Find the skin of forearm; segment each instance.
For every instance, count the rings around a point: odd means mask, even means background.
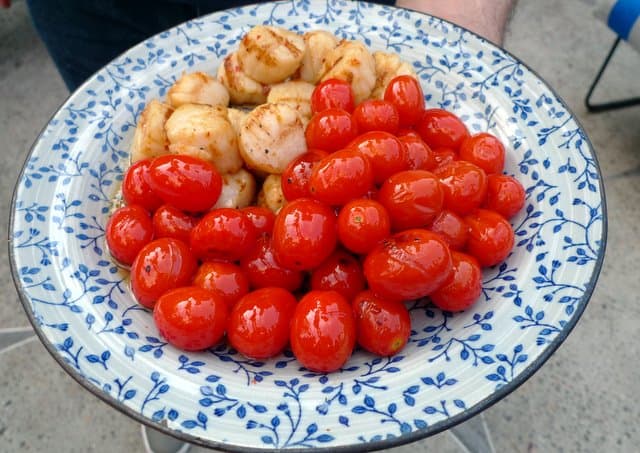
[[[466,28],[497,44],[502,45],[505,29],[514,1],[510,0],[397,0],[396,5],[402,7],[430,14],[447,20]]]

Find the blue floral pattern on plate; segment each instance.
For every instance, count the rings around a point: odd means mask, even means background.
[[[295,0],[233,9],[188,22],[145,41],[105,67],[68,99],[43,131],[26,162],[15,191],[10,237],[14,279],[28,314],[45,345],[66,370],[92,392],[137,419],[196,443],[245,451],[249,448],[381,448],[425,437],[469,417],[514,389],[537,369],[572,329],[589,299],[603,259],[606,230],[605,205],[597,162],[585,133],[559,98],[534,74],[516,58],[467,31],[442,20],[404,10],[361,2]],[[408,346],[397,356],[380,359],[358,350],[344,368],[327,376],[302,369],[289,352],[267,362],[250,360],[223,345],[202,353],[185,353],[172,348],[158,334],[149,312],[136,304],[129,291],[126,273],[116,267],[105,251],[104,226],[128,160],[128,150],[138,116],[149,99],[161,98],[182,71],[201,70],[213,72],[249,28],[262,22],[300,31],[324,27],[345,38],[363,40],[371,49],[397,52],[413,65],[422,83],[428,105],[452,110],[461,116],[472,132],[490,131],[508,144],[506,173],[515,174],[526,187],[526,208],[513,221],[517,245],[506,262],[484,272],[483,298],[469,311],[453,315],[417,301],[411,308],[413,330]]]

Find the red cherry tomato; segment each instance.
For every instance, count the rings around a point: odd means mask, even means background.
[[[343,246],[355,253],[366,254],[379,243],[390,235],[390,218],[385,208],[378,201],[367,199],[357,199],[349,202],[341,209],[338,218],[338,237]]]
[[[317,163],[329,154],[324,151],[311,149],[304,154],[293,160],[285,169],[281,178],[281,183],[284,196],[289,201],[299,198],[310,198],[311,194],[309,188],[309,181],[313,168]]]
[[[314,148],[332,152],[343,148],[357,136],[357,126],[351,115],[347,112],[341,109],[335,108],[330,108],[314,115],[308,124],[305,133],[308,148]]]
[[[401,142],[405,145],[405,150],[406,168],[410,170],[425,170],[430,171],[436,168],[437,162],[435,157],[432,151],[426,143],[421,139],[417,133],[411,132],[398,137]]]
[[[122,194],[125,201],[128,205],[138,204],[148,211],[152,213],[163,204],[162,200],[152,189],[150,183],[150,170],[152,159],[145,159],[134,163],[125,173],[122,184]]]
[[[381,183],[393,174],[406,169],[405,148],[400,140],[387,132],[374,131],[362,134],[349,144],[349,147],[357,150],[370,159],[373,169],[375,183]]]
[[[364,261],[364,270],[365,276],[371,290],[381,297],[393,300],[407,300],[416,299],[427,296],[445,283],[451,274],[452,268],[451,253],[445,241],[436,233],[420,229],[410,229],[397,234],[386,240],[371,251]]]
[[[341,294],[348,302],[352,301],[355,296],[365,288],[365,279],[360,265],[357,259],[353,256],[341,250],[338,250],[315,269],[312,271],[310,284],[312,290],[334,290]]]
[[[384,131],[392,134],[396,134],[399,128],[399,114],[394,104],[384,100],[369,99],[362,102],[355,108],[352,114],[360,133],[371,131]]]
[[[420,84],[416,78],[408,75],[401,75],[392,79],[386,87],[384,95],[385,100],[392,103],[396,108],[399,114],[400,127],[409,127],[414,125],[419,119],[424,107],[424,95]]]
[[[499,214],[493,211],[483,209],[479,209],[464,218],[465,223],[469,226],[469,235],[465,251],[477,259],[481,266],[486,267],[495,265],[505,260],[514,246],[514,233],[512,228],[508,221]]]
[[[139,304],[151,309],[161,295],[171,289],[189,285],[197,269],[197,260],[187,245],[179,240],[171,238],[161,238],[151,242],[141,249],[131,267],[130,278],[132,291]]]
[[[463,141],[469,134],[467,129],[463,122],[454,114],[442,109],[428,109],[423,111],[422,115],[416,124],[415,129],[426,143],[433,149],[444,147],[457,151]]]
[[[453,161],[458,160],[457,154],[452,150],[448,148],[440,148],[432,150],[432,154],[434,159],[436,163],[435,168],[438,168],[444,166]]]
[[[353,149],[343,149],[329,155],[314,165],[309,181],[309,186],[312,197],[318,200],[331,205],[342,205],[354,198],[364,196],[373,186],[373,169],[368,157]]]
[[[457,251],[452,251],[453,272],[449,281],[430,295],[431,301],[439,308],[446,311],[455,312],[465,310],[471,306],[479,297],[482,291],[482,273],[480,265],[474,257]]]
[[[125,265],[130,265],[134,260],[140,250],[153,239],[153,225],[148,212],[142,206],[136,205],[129,205],[117,209],[111,216],[107,222],[105,232],[106,242],[110,253],[116,260]]]
[[[440,234],[452,250],[462,250],[466,244],[468,233],[468,227],[461,217],[449,210],[443,210],[434,220],[429,228],[432,231]]]
[[[283,267],[296,270],[308,270],[317,266],[333,253],[337,242],[337,221],[333,210],[328,205],[313,199],[300,198],[289,203],[283,207],[276,217],[273,233],[272,242],[274,254],[277,262]]]
[[[253,225],[257,235],[261,235],[266,234],[270,235],[273,229],[273,225],[275,221],[275,214],[270,210],[266,208],[258,206],[250,206],[240,209],[247,217]]]
[[[406,344],[411,332],[411,320],[407,309],[402,302],[384,299],[376,296],[372,291],[364,291],[357,295],[352,304],[356,326],[357,342],[361,347],[368,351],[381,356],[390,356],[399,352]]]
[[[196,256],[205,260],[227,260],[232,261],[237,260],[248,254],[254,246],[257,236],[254,225],[245,214],[239,210],[231,208],[220,208],[211,211],[203,217],[191,232],[190,241],[191,248]]]
[[[158,208],[155,212],[152,219],[153,223],[154,234],[156,238],[167,237],[172,237],[181,240],[188,244],[191,231],[199,221],[199,219],[180,210],[170,205],[165,204]]]
[[[504,168],[505,156],[505,149],[501,141],[496,137],[491,134],[483,132],[466,138],[462,143],[459,150],[459,159],[471,162],[484,170],[488,175],[493,174],[501,174]]]
[[[274,287],[280,287],[292,292],[297,290],[302,285],[303,279],[303,275],[301,271],[285,268],[278,264],[275,260],[271,237],[267,236],[259,237],[256,245],[251,252],[242,259],[240,263],[241,267],[249,280],[251,287],[255,288]]]
[[[206,161],[186,155],[163,155],[154,159],[149,170],[149,182],[155,193],[166,203],[170,204],[179,209],[188,212],[205,212],[214,206],[220,195],[222,187],[222,178],[214,166]]]
[[[166,292],[160,297],[155,305],[153,313],[154,320],[161,334],[170,344],[187,351],[196,351],[210,348],[220,341],[225,331],[228,315],[228,309],[225,303],[212,292],[199,287],[181,287]]]
[[[486,197],[487,189],[487,178],[484,171],[472,163],[465,161],[453,161],[434,170],[434,174],[438,177],[442,185],[444,192],[444,203],[445,207],[460,215],[465,215],[477,208],[483,203]]]
[[[213,261],[208,261],[200,265],[193,279],[193,285],[209,290],[214,293],[222,300],[226,303],[229,309],[233,307],[237,301],[249,292],[249,281],[247,277],[240,267],[232,263]]]
[[[289,292],[281,288],[272,287],[259,289],[244,296],[233,308],[230,315],[227,331],[227,336],[232,347],[247,357],[255,359],[265,359],[279,354],[289,342],[291,320],[297,304],[295,297]]]
[[[377,199],[385,208],[389,214],[393,229],[398,231],[410,228],[417,228],[429,225],[442,209],[444,197],[443,189],[435,175],[427,171],[421,170],[409,170],[397,173],[384,182],[378,193]]]
[[[347,361],[351,355],[356,341],[355,323],[353,317],[351,306],[340,294],[334,291],[310,291],[299,302],[294,313],[291,325],[290,345],[296,358],[304,367],[311,371],[328,373],[340,369]]]
[[[311,97],[311,110],[313,114],[332,108],[338,108],[350,113],[354,110],[354,98],[351,86],[348,82],[338,79],[333,78],[322,81],[318,84],[313,91]]]
[[[487,194],[484,206],[488,209],[493,210],[497,212],[507,219],[514,217],[524,206],[526,194],[524,188],[520,182],[512,176],[504,175],[498,175],[494,174],[488,176],[488,185]]]

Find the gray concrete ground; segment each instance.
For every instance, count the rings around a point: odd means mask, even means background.
[[[609,212],[609,238],[606,261],[597,288],[584,316],[567,341],[537,374],[511,395],[484,412],[497,452],[601,451],[630,452],[640,450],[640,365],[640,347],[636,344],[640,333],[640,280],[637,275],[640,264],[640,107],[594,115],[586,113],[582,100],[590,82],[615,36],[593,17],[589,5],[579,0],[519,1],[506,40],[506,47],[546,79],[577,114],[598,152],[607,192]],[[138,425],[89,394],[63,372],[36,339],[32,339],[0,352],[0,452],[29,451],[102,452],[118,451],[143,452]],[[28,150],[39,131],[68,93],[32,28],[23,2],[17,1],[10,10],[0,12],[0,147],[4,156],[0,171],[2,234],[5,238],[13,187]],[[624,45],[603,80],[598,96],[605,98],[640,94],[640,55]],[[0,250],[0,329],[20,327],[28,324],[11,282],[6,247]],[[399,453],[414,451],[464,452],[446,432],[415,444],[395,449]]]

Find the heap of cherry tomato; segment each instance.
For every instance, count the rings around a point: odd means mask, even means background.
[[[213,347],[225,334],[230,345],[250,358],[263,359],[279,354],[288,344],[301,364],[314,371],[329,372],[340,368],[349,358],[356,344],[383,357],[397,353],[407,342],[412,327],[404,301],[427,297],[444,311],[466,310],[481,294],[481,268],[497,264],[505,259],[513,247],[514,233],[508,221],[524,204],[525,193],[519,181],[502,173],[506,152],[499,139],[487,133],[471,135],[457,115],[440,109],[425,109],[421,87],[413,77],[399,76],[390,83],[382,100],[369,100],[355,106],[349,84],[333,79],[318,84],[311,99],[313,116],[306,130],[308,151],[290,163],[282,175],[282,190],[288,203],[276,214],[262,207],[211,209],[220,195],[222,180],[216,169],[207,162],[183,155],[167,155],[135,163],[125,174],[122,191],[126,205],[112,214],[105,233],[112,257],[130,267],[132,292],[139,303],[151,309],[160,333],[173,345],[188,351]]]

